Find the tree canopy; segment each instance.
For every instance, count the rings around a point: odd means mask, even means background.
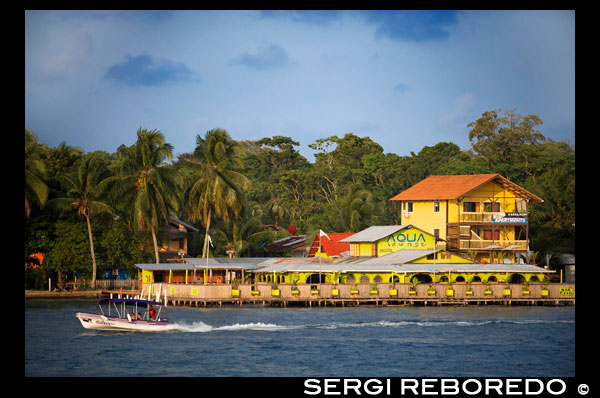
[[[72,271],[73,264],[67,264],[66,251],[77,250],[77,266],[92,271],[89,236],[93,234],[99,261],[120,262],[128,266],[151,255],[153,245],[156,262],[158,247],[164,242],[160,227],[171,215],[193,225],[201,232],[188,238],[188,253],[208,256],[208,236],[213,238],[212,256],[270,255],[263,249],[270,240],[289,234],[287,227],[293,224],[298,234],[312,235],[318,229],[335,232],[357,231],[370,225],[396,224],[399,216],[388,199],[431,175],[498,173],[542,198],[544,202],[531,207],[529,231],[531,250],[544,255],[548,251],[575,252],[575,154],[573,145],[548,139],[538,130],[543,121],[536,115],[521,115],[512,110],[485,111],[481,117],[465,126],[471,147],[463,150],[451,142],[441,142],[403,156],[385,152],[383,147],[369,137],[350,132],[341,137],[334,135],[316,140],[308,146],[315,150],[315,161],[311,163],[298,152],[299,143],[291,137],[275,135],[255,140],[235,141],[225,129],[215,128],[197,136],[196,147],[174,159],[172,146],[163,134],[155,130],[138,129],[136,143],[129,147],[121,145],[115,153],[96,151],[88,154],[65,143],[53,148],[38,142],[34,133],[25,128],[25,172],[26,259],[34,251],[46,253],[48,267],[65,273]],[[110,216],[98,218],[88,229],[76,222],[75,214],[61,214],[46,204],[56,198],[75,198],[75,186],[91,198],[110,209]],[[88,169],[90,185],[100,185],[101,180],[111,177],[119,181],[100,198],[92,186],[85,188],[75,177],[85,155],[102,165],[102,179]],[[55,241],[47,245],[41,236],[52,236]],[[73,184],[64,184],[65,176],[71,176]]]

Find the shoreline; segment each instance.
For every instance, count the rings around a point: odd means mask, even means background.
[[[25,290],[25,299],[77,299],[100,298],[106,295],[102,290],[78,291],[71,291],[73,292],[65,291],[60,292],[56,291],[52,291],[30,290]]]

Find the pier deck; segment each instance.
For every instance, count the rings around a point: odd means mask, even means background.
[[[185,284],[152,283],[143,285],[144,295],[148,297],[148,292],[156,299],[156,292],[160,290],[160,301],[167,300],[167,305],[205,307],[229,305],[236,306],[252,305],[256,306],[301,307],[353,306],[436,305],[434,306],[501,305],[507,306],[516,305],[575,305],[575,284],[553,283],[545,286],[540,283],[530,284],[525,292],[521,284],[509,284],[510,292],[505,290],[506,284],[500,283],[487,286],[480,284],[471,284],[470,289],[468,285],[456,283],[451,286],[453,292],[448,292],[449,286],[445,284],[425,285],[417,285],[413,292],[409,292],[410,284],[393,284],[388,283],[370,284],[330,284],[304,285],[278,284],[276,290],[269,284],[238,285],[236,290],[230,284],[209,284],[205,285]],[[106,291],[116,297],[123,293],[118,291]],[[377,287],[377,293],[371,290],[373,286]],[[293,293],[292,288],[298,289]]]

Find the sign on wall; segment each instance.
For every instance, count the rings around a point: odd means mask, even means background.
[[[378,242],[378,251],[380,256],[394,252],[403,249],[425,249],[430,250],[434,249],[434,237],[431,235],[415,229],[409,229],[407,230],[402,230],[393,234],[392,234]]]
[[[527,223],[527,213],[513,212],[493,212],[493,223]]]

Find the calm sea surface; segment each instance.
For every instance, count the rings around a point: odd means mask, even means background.
[[[575,307],[399,307],[377,308],[370,307],[348,308],[212,308],[166,307],[161,314],[169,318],[173,330],[152,333],[130,332],[104,332],[85,330],[74,316],[77,311],[97,312],[96,300],[25,300],[25,376],[245,376],[262,377],[266,376],[419,377],[464,377],[468,376],[493,377],[575,377]]]

